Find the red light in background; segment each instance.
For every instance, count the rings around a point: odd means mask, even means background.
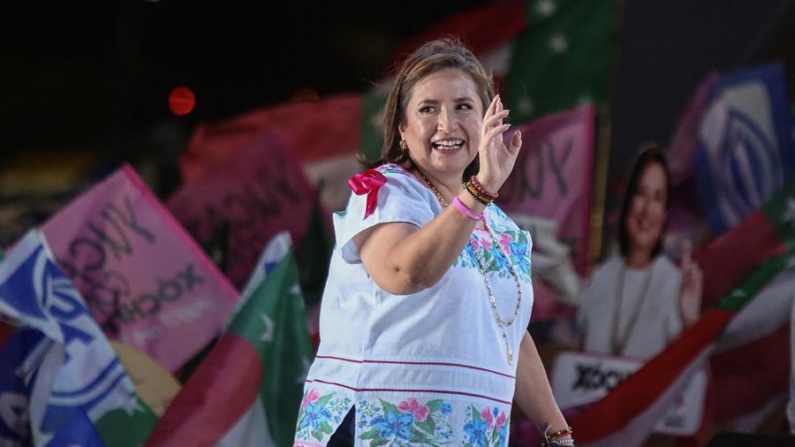
[[[169,95],[168,101],[168,105],[171,112],[178,116],[183,116],[189,114],[193,109],[195,105],[195,94],[187,87],[181,86],[173,89]]]

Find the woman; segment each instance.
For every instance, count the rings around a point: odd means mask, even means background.
[[[620,219],[620,256],[609,259],[597,272],[583,299],[578,317],[582,331],[585,351],[644,359],[652,357],[665,348],[667,344],[698,319],[701,296],[701,271],[690,258],[690,245],[683,246],[682,272],[662,253],[662,240],[666,226],[669,203],[670,177],[665,156],[661,148],[653,147],[641,153],[630,177]]]
[[[453,40],[439,40],[425,44],[406,59],[399,71],[385,106],[385,144],[377,167],[355,176],[350,183],[354,190],[345,212],[333,216],[337,241],[322,302],[320,321],[321,343],[307,380],[297,426],[296,446],[334,445],[347,436],[357,445],[413,444],[454,445],[506,445],[514,390],[517,404],[547,432],[548,445],[573,445],[569,428],[555,403],[534,343],[527,331],[533,297],[530,270],[531,239],[491,202],[512,170],[522,142],[518,131],[504,144],[508,113],[493,92],[493,81],[472,53]],[[348,430],[342,422],[346,413],[356,429]]]

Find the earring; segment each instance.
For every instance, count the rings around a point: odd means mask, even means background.
[[[406,140],[402,139],[401,139],[399,143],[399,146],[403,152],[405,152],[409,149],[408,148]]]

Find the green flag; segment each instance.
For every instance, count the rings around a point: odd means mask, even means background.
[[[147,443],[147,447],[211,447],[219,445],[233,447],[254,446],[291,447],[307,371],[314,354],[307,329],[305,308],[289,234],[284,232],[274,237],[263,253],[242,295],[231,321],[216,345],[171,403]]]
[[[328,270],[334,243],[333,237],[330,231],[329,226],[324,216],[324,211],[320,201],[320,195],[324,186],[321,182],[318,186],[318,191],[308,227],[296,257],[301,285],[307,307],[312,306],[320,303],[328,274]]]
[[[616,5],[614,0],[530,0],[528,8],[531,25],[515,41],[505,90],[507,107],[511,110],[512,121],[521,123],[554,111],[570,108],[585,102],[602,103],[607,99],[609,80],[611,52],[615,38],[613,31]]]
[[[383,135],[383,108],[386,101],[387,93],[386,88],[376,87],[364,95],[362,99],[361,147],[360,152],[364,155],[366,159],[372,161],[376,160],[380,157],[384,140]],[[391,80],[384,86],[391,86]]]

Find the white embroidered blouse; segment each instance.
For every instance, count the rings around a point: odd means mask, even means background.
[[[422,292],[399,296],[384,292],[368,277],[352,239],[356,234],[375,225],[388,222],[406,222],[422,227],[443,211],[431,191],[406,170],[389,163],[376,169],[388,179],[377,193],[377,205],[372,214],[365,218],[366,196],[352,195],[345,211],[334,215],[336,243],[321,307],[319,350],[307,378],[296,431],[295,446],[324,446],[353,405],[356,409],[356,445],[377,446],[387,445],[507,445],[509,420],[520,344],[529,322],[533,299],[530,258],[532,243],[529,233],[518,228],[495,204],[487,207],[485,214],[496,238],[495,242],[486,230],[475,230],[466,248],[438,283]],[[515,315],[518,288],[503,253],[508,253],[519,275],[522,294],[521,310],[512,325],[505,328],[514,359],[513,364],[507,363],[505,343],[474,254],[479,252],[493,290],[499,315],[506,322]]]

